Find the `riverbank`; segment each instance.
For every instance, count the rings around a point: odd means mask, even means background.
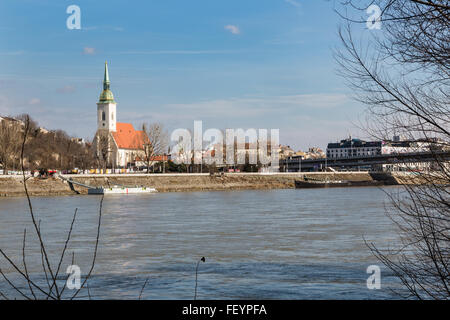
[[[392,185],[399,184],[399,179],[389,174],[376,174],[365,172],[353,172],[331,173],[317,172],[311,173],[310,172],[298,173],[255,174],[251,173],[231,173],[212,176],[208,174],[146,174],[94,175],[71,175],[65,176],[77,182],[95,187],[113,185],[154,187],[160,192],[216,191],[223,190],[287,189],[295,188],[295,180],[301,179],[305,176],[312,177],[322,180],[375,181],[384,180],[385,184]],[[30,196],[47,196],[60,195],[87,194],[87,189],[79,186],[74,186],[76,193],[71,189],[68,183],[55,177],[47,179],[31,178],[27,180],[27,186]],[[0,197],[25,196],[22,176],[0,176]]]

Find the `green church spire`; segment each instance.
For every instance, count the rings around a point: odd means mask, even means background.
[[[100,96],[99,103],[115,103],[113,94],[112,93],[110,90],[110,84],[108,68],[107,62],[105,62],[104,80],[103,83],[103,90]]]
[[[110,84],[108,68],[107,62],[105,60],[105,64],[104,79],[103,86],[104,90],[109,90]]]

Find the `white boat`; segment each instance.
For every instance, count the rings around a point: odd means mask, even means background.
[[[88,190],[88,194],[94,194],[92,195],[103,194],[135,194],[150,193],[154,193],[158,192],[155,188],[143,187],[132,187],[118,186],[115,186],[111,187],[105,187],[89,188]]]
[[[133,194],[154,193],[159,192],[155,188],[145,187],[146,186],[137,187],[139,186],[131,187],[117,185],[106,187],[96,187],[92,186],[72,180],[72,178],[66,178],[65,176],[58,174],[59,178],[68,183],[71,189],[78,194],[81,194],[75,190],[74,185],[77,185],[88,189],[88,194],[96,195],[109,194]]]

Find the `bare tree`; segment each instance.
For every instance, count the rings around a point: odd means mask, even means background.
[[[365,129],[377,139],[389,140],[392,135],[401,135],[412,141],[423,141],[417,144],[418,148],[432,154],[434,161],[424,170],[415,173],[413,178],[406,178],[403,192],[388,194],[393,207],[387,211],[399,230],[399,246],[392,250],[381,250],[372,243],[368,243],[371,250],[401,281],[408,290],[408,295],[421,299],[450,299],[450,274],[449,270],[450,252],[450,196],[448,187],[450,183],[449,147],[450,143],[450,83],[449,79],[450,59],[450,1],[387,0],[354,2],[350,0],[342,2],[346,9],[355,10],[360,17],[369,5],[376,4],[381,8],[381,30],[358,30],[364,37],[356,41],[354,29],[366,23],[365,19],[353,18],[351,13],[342,14],[346,25],[338,31],[344,48],[336,51],[336,58],[342,75],[356,94],[356,99],[367,106]],[[405,163],[405,168],[410,171],[418,169]]]
[[[108,133],[102,134],[103,133],[96,135],[96,142],[95,147],[96,145],[96,150],[95,152],[96,158],[100,166],[105,170],[106,170],[107,166],[111,164],[111,153],[112,149],[111,146],[111,142],[112,142],[110,137]]]
[[[58,282],[63,262],[67,252],[78,210],[76,208],[73,216],[64,246],[58,259],[57,265],[50,264],[52,260],[48,253],[41,230],[40,223],[36,218],[27,187],[27,180],[25,175],[24,158],[26,145],[30,138],[30,119],[25,117],[20,147],[20,158],[23,177],[23,184],[28,204],[29,212],[34,232],[36,233],[38,244],[42,262],[42,268],[46,281],[46,287],[40,284],[28,273],[26,254],[27,230],[24,230],[22,253],[22,267],[0,248],[0,254],[26,283],[27,290],[21,289],[20,285],[9,279],[0,267],[0,274],[13,290],[23,298],[29,300],[35,299],[60,300],[65,298],[74,299],[78,296],[81,290],[87,287],[87,283],[91,276],[94,268],[97,255],[102,214],[103,196],[100,202],[99,213],[96,238],[92,261],[86,276],[78,289],[68,296],[64,296],[68,275],[65,279],[63,287]],[[0,296],[4,299],[8,299],[8,295],[0,291]],[[74,265],[75,261],[75,256],[72,252],[71,264]]]
[[[162,156],[164,162],[164,157],[167,151],[168,145],[168,134],[164,127],[161,123],[156,123],[148,124],[144,123],[142,126],[142,130],[145,134],[144,157],[144,161],[146,165],[148,174],[150,171],[150,167],[153,163],[158,161],[156,156]]]
[[[182,140],[181,140],[175,145],[174,150],[176,150],[176,156],[178,164],[184,164],[186,169],[186,173],[189,173],[192,166],[193,161],[194,157],[194,154],[191,148],[191,142]]]
[[[75,153],[76,161],[75,165],[83,170],[85,170],[89,169],[93,166],[94,162],[94,153],[92,149],[92,143],[86,142],[85,143],[77,145],[77,147]],[[89,139],[85,139],[86,141]]]
[[[0,164],[2,165],[4,175],[8,174],[8,169],[12,169],[18,161],[20,153],[20,137],[22,129],[22,125],[18,120],[10,118],[0,121]]]

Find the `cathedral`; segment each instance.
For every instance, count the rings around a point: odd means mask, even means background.
[[[105,66],[103,86],[103,90],[97,104],[97,130],[93,144],[97,159],[105,162],[106,166],[116,168],[125,168],[139,160],[145,158],[145,149],[149,144],[149,139],[144,131],[135,130],[132,124],[117,122],[117,109],[113,94],[110,89],[110,82],[107,62]]]

